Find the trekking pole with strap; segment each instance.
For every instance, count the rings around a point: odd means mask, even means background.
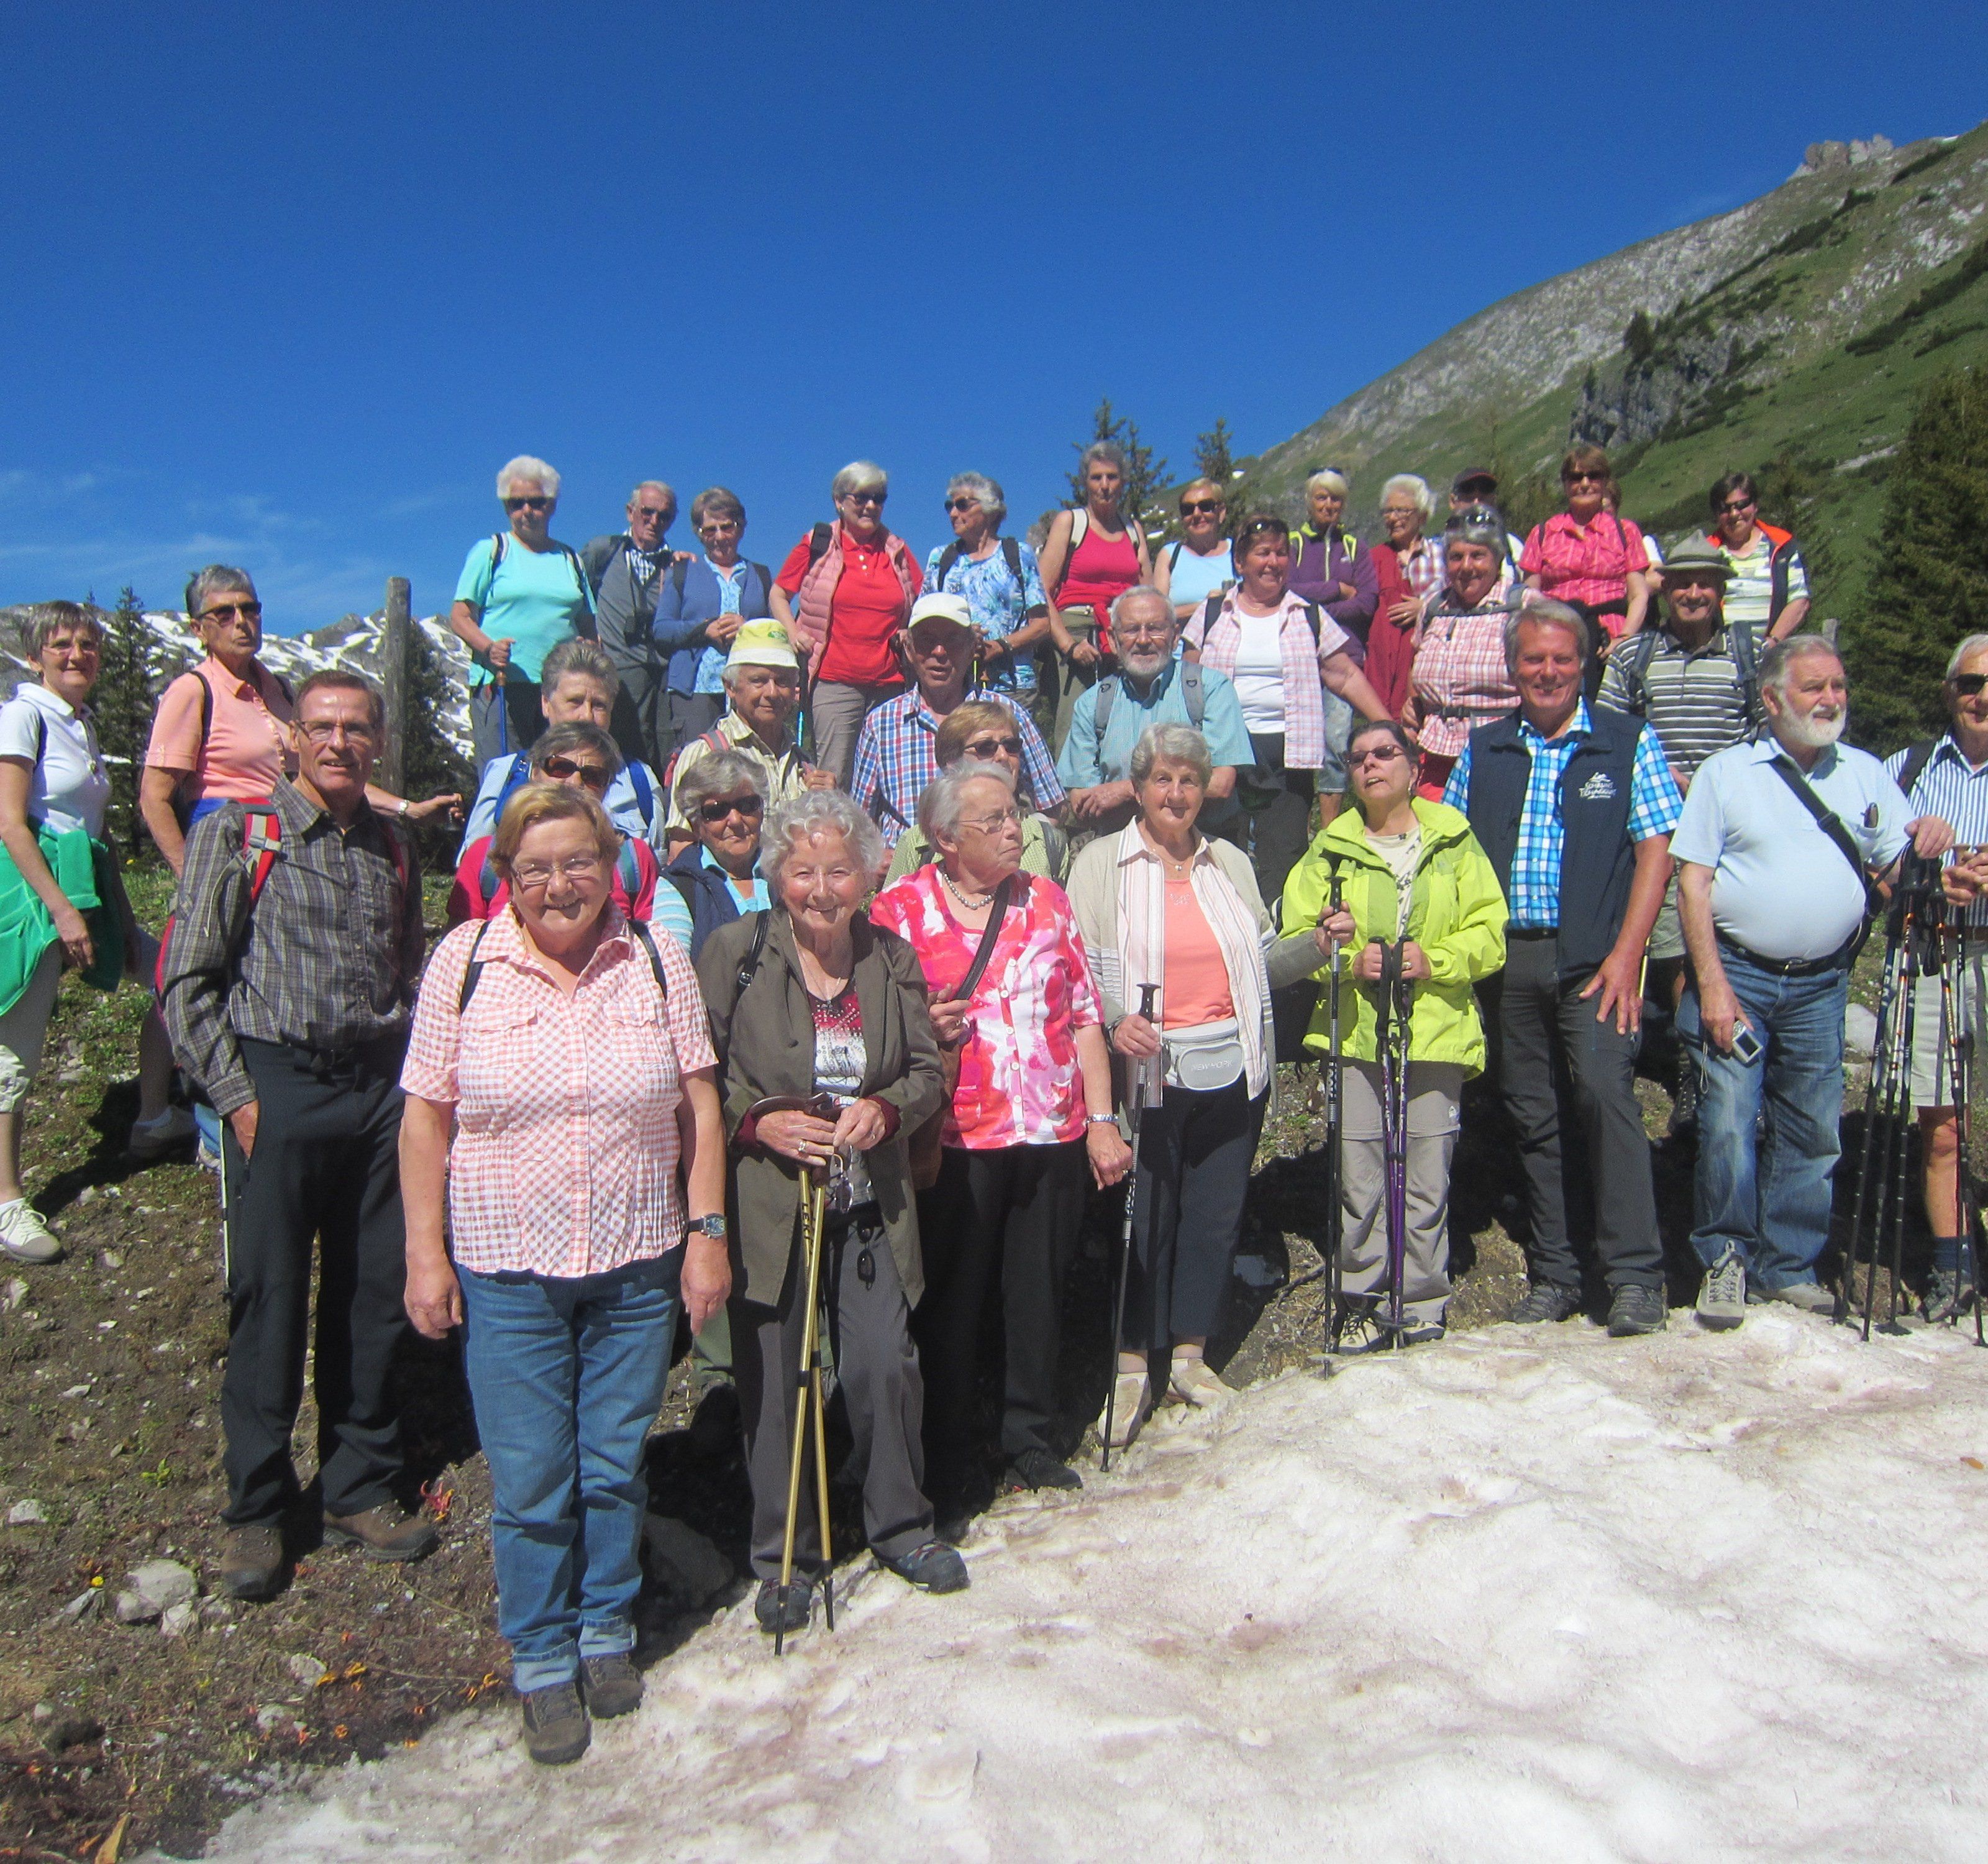
[[[1851,1317],[1856,1269],[1865,1233],[1867,1217],[1876,1215],[1871,1201],[1872,1186],[1879,1180],[1880,1135],[1888,1130],[1889,1111],[1880,1113],[1889,1092],[1888,1054],[1900,1011],[1897,1000],[1900,926],[1888,922],[1886,946],[1881,973],[1869,1074],[1867,1080],[1856,1188],[1849,1233],[1845,1243],[1832,1318],[1834,1324],[1845,1324]]]
[[[1904,1331],[1898,1319],[1902,1277],[1903,1237],[1909,1201],[1909,1133],[1913,1122],[1910,1077],[1914,1049],[1919,981],[1922,975],[1925,929],[1917,898],[1909,891],[1903,903],[1898,1040],[1892,1045],[1891,1077],[1888,1084],[1887,1181],[1883,1189],[1885,1226],[1876,1236],[1867,1270],[1862,1337],[1868,1341],[1873,1328],[1876,1276],[1883,1240],[1888,1234],[1890,1275],[1888,1318],[1879,1331],[1892,1335]]]
[[[1978,1209],[1973,1194],[1969,1162],[1972,1155],[1972,1019],[1956,1015],[1957,996],[1962,1006],[1967,1003],[1966,934],[1949,902],[1944,902],[1939,935],[1941,943],[1940,983],[1942,1031],[1948,1058],[1948,1079],[1955,1100],[1957,1150],[1952,1233],[1959,1240],[1956,1273],[1973,1291],[1973,1307],[1977,1346],[1986,1345],[1977,1253]],[[1957,969],[1961,975],[1961,989],[1956,993],[1953,975]],[[1946,1318],[1958,1319],[1958,1307]]]
[[[505,668],[501,665],[493,668],[494,702],[496,709],[499,737],[499,755],[500,758],[511,756],[511,749],[505,688]]]
[[[1407,1089],[1409,985],[1403,973],[1403,945],[1400,942],[1382,944],[1379,1047],[1381,1061],[1384,1203],[1389,1299],[1388,1324],[1398,1346],[1404,1326],[1403,1301],[1406,1250]]]
[[[1114,1306],[1114,1331],[1100,1455],[1100,1471],[1108,1471],[1115,1416],[1115,1399],[1122,1346],[1134,1227],[1146,1070],[1159,1059],[1156,1057],[1141,1059],[1131,1071],[1128,1098],[1131,1163],[1128,1170]],[[1139,1014],[1149,1024],[1153,1021],[1157,984],[1141,984]]]
[[[1340,1333],[1343,1297],[1343,1091],[1344,1074],[1341,1047],[1341,993],[1344,962],[1344,946],[1335,938],[1331,940],[1329,976],[1328,1050],[1324,1066],[1327,1107],[1327,1206],[1326,1223],[1330,1308],[1328,1320],[1328,1342],[1336,1347]],[[1330,870],[1330,916],[1336,917],[1342,909],[1343,878],[1336,861]]]

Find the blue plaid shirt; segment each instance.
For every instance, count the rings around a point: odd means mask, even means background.
[[[1564,830],[1559,809],[1560,780],[1581,741],[1592,729],[1592,717],[1583,700],[1570,727],[1557,738],[1547,739],[1521,716],[1520,736],[1531,756],[1530,770],[1507,893],[1510,925],[1520,930],[1557,929]],[[1672,832],[1682,811],[1682,802],[1655,734],[1645,724],[1638,738],[1632,776],[1629,832],[1634,842]],[[1444,802],[1467,812],[1472,748],[1468,741],[1445,787]]]
[[[894,846],[901,834],[915,822],[918,797],[938,773],[935,742],[941,721],[915,688],[872,709],[863,720],[850,789],[854,801],[877,820],[887,843]],[[1033,722],[1008,694],[980,688],[965,694],[963,701],[996,701],[1013,715],[1022,744],[1022,780],[1037,810],[1053,812],[1064,800],[1065,793],[1047,748]]]

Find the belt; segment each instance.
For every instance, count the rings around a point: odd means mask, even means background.
[[[1849,961],[1848,945],[1822,958],[1810,959],[1774,959],[1760,954],[1720,933],[1716,935],[1717,942],[1723,952],[1732,954],[1753,967],[1782,977],[1798,978],[1818,976],[1847,970]]]
[[[1536,942],[1556,939],[1557,935],[1557,928],[1523,928],[1508,925],[1506,935],[1508,941]]]
[[[837,1234],[852,1229],[881,1229],[884,1227],[884,1220],[880,1205],[873,1199],[858,1204],[845,1212],[830,1212],[827,1216],[827,1229],[831,1234]]]

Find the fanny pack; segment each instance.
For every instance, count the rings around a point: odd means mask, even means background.
[[[1163,1031],[1164,1084],[1199,1091],[1211,1091],[1229,1085],[1242,1076],[1246,1063],[1236,1019],[1231,1018]]]

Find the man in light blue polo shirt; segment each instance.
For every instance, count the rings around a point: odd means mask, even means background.
[[[1212,765],[1202,824],[1226,811],[1239,767],[1254,766],[1255,755],[1233,686],[1225,675],[1199,668],[1190,676],[1174,656],[1179,626],[1167,596],[1142,584],[1126,590],[1111,604],[1111,635],[1121,669],[1079,695],[1057,766],[1077,828],[1094,834],[1116,831],[1131,820],[1136,807],[1128,771],[1133,749],[1147,728],[1160,722],[1191,725],[1206,739]],[[1199,682],[1199,717],[1188,681]],[[1100,732],[1097,718],[1100,705],[1105,709],[1105,728]]]
[[[1797,634],[1763,651],[1759,677],[1769,728],[1758,739],[1717,753],[1698,769],[1670,847],[1678,865],[1680,911],[1696,979],[1679,1010],[1679,1033],[1699,1047],[1702,1081],[1692,1244],[1707,1270],[1696,1305],[1701,1321],[1718,1329],[1740,1324],[1749,1294],[1823,1313],[1834,1304],[1815,1280],[1814,1265],[1827,1238],[1843,1091],[1843,1035],[1850,961],[1867,912],[1867,879],[1892,868],[1909,842],[1932,858],[1952,844],[1952,828],[1934,816],[1911,820],[1909,803],[1875,757],[1839,742],[1848,709],[1847,677],[1835,647],[1821,634]],[[1750,1061],[1734,1046],[1742,1027],[1761,1046]],[[1775,1109],[1763,1141],[1756,1137],[1764,1094]]]

